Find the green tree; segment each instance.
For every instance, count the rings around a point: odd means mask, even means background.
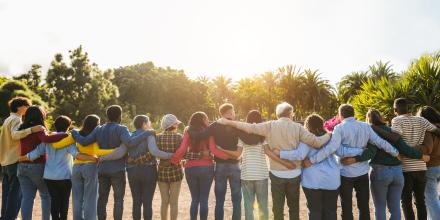
[[[217,107],[223,103],[228,102],[231,100],[232,94],[232,79],[226,77],[222,75],[215,77],[211,82],[212,87],[213,91],[213,95],[214,101]]]
[[[280,80],[281,96],[283,100],[289,103],[294,106],[296,114],[295,116],[297,120],[301,118],[304,114],[303,107],[305,91],[303,90],[304,80],[304,76],[300,68],[290,65],[278,68],[278,73],[280,76]]]
[[[39,95],[35,93],[27,87],[27,85],[20,81],[14,80],[9,80],[1,85],[0,90],[0,122],[3,123],[3,120],[9,115],[9,111],[8,104],[9,100],[15,97],[19,96],[26,97],[32,100],[33,104],[39,105],[45,108],[49,106],[44,102]]]
[[[209,86],[206,81],[191,80],[180,70],[176,70],[168,67],[166,68],[155,67],[152,62],[145,63],[122,67],[115,69],[115,77],[112,82],[118,87],[120,92],[119,101],[132,118],[135,114],[150,114],[153,120],[159,120],[163,114],[172,113],[184,121],[195,111],[204,111],[209,114],[213,114],[213,103],[209,95]]]
[[[394,83],[389,79],[384,77],[379,80],[375,81],[370,79],[362,85],[362,89],[357,95],[352,98],[352,104],[355,109],[356,117],[361,120],[365,120],[366,112],[371,108],[379,110],[384,116],[386,120],[390,121],[394,117],[393,108],[393,103],[396,98],[403,97],[407,97],[410,91],[409,85],[407,81],[399,83]]]
[[[431,106],[437,109],[440,109],[440,52],[436,52],[431,54],[423,54],[420,58],[413,61],[410,65],[407,71],[404,73],[402,81],[409,84],[411,93],[408,98],[411,100],[414,105],[412,106],[414,111],[418,107],[422,106],[427,105]]]
[[[9,80],[8,79],[8,78],[1,76],[0,77],[0,86]]]
[[[392,81],[393,81],[399,78],[397,73],[392,69],[392,66],[389,61],[387,62],[377,61],[374,65],[370,65],[369,67],[369,71],[370,75],[369,77],[375,81],[377,81],[384,77]]]
[[[342,77],[341,81],[337,83],[337,90],[338,98],[341,103],[346,103],[350,102],[351,98],[354,97],[361,88],[362,84],[368,81],[368,75],[366,72],[360,71],[358,72],[353,72],[349,74]]]
[[[30,67],[32,68],[27,72],[21,75],[14,77],[13,78],[13,79],[23,81],[29,88],[30,89],[34,91],[38,91],[40,89],[41,81],[42,76],[41,71],[42,66],[38,64],[34,64]]]
[[[435,108],[440,109],[439,100],[440,102],[440,60],[440,56],[438,52],[431,54],[424,54],[418,59],[414,60],[402,76],[395,76],[401,79],[398,81],[386,75],[382,75],[382,78],[375,80],[372,78],[362,85],[362,88],[356,96],[352,99],[352,103],[356,110],[356,117],[363,120],[369,108],[375,108],[382,112],[387,120],[390,121],[394,116],[392,105],[395,99],[401,97],[407,98],[411,103],[411,111],[414,113],[418,107],[426,105],[432,106]]]
[[[334,88],[330,85],[328,80],[324,80],[321,75],[317,70],[306,69],[304,72],[304,76],[303,89],[305,92],[305,102],[306,110],[310,113],[314,112],[323,113],[330,107],[335,105],[335,104],[336,98]]]
[[[51,63],[46,79],[47,87],[54,99],[55,114],[59,114],[66,115],[72,118],[75,122],[79,123],[87,114],[97,114],[104,117],[105,107],[109,104],[117,103],[118,89],[108,80],[112,78],[112,71],[102,72],[95,63],[91,63],[86,52],[83,51],[81,46],[69,52],[70,66],[65,63],[61,54],[56,54],[54,59]]]

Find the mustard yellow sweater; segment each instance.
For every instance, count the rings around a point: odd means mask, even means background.
[[[76,143],[78,149],[80,153],[81,153],[92,156],[102,156],[107,155],[113,152],[113,149],[100,149],[97,143],[95,141],[95,143],[85,146],[83,146],[78,143]],[[52,144],[53,148],[58,149],[60,149],[68,146],[72,144],[75,144],[75,140],[73,138],[71,134],[69,136],[57,142]],[[91,163],[95,163],[92,161],[80,160],[76,159],[74,161],[75,164]]]

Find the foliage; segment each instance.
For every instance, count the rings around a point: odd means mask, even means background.
[[[437,52],[432,54],[426,54],[422,55],[419,59],[413,61],[406,72],[403,76],[403,81],[409,84],[410,89],[411,93],[409,97],[413,104],[413,110],[416,110],[416,108],[421,106],[428,105],[440,110],[440,53]]]
[[[65,63],[61,54],[56,54],[48,71],[46,80],[48,91],[55,98],[52,104],[55,108],[55,115],[66,115],[72,118],[75,122],[79,123],[87,114],[97,114],[103,117],[106,105],[117,103],[118,88],[109,81],[113,78],[113,71],[108,71],[102,72],[95,63],[89,62],[88,54],[84,52],[81,46],[76,49],[69,52],[70,64],[69,66]]]
[[[248,111],[254,109],[260,110],[266,119],[275,119],[275,106],[282,101],[286,101],[295,107],[295,120],[302,120],[308,115],[316,112],[326,118],[334,117],[339,103],[352,103],[356,111],[356,117],[363,121],[369,108],[375,108],[381,111],[389,121],[393,116],[392,104],[395,98],[406,97],[413,103],[411,110],[415,111],[418,106],[430,105],[440,110],[440,53],[426,54],[411,62],[407,70],[400,75],[395,72],[389,62],[379,61],[369,66],[366,71],[353,72],[343,77],[337,85],[337,93],[329,81],[323,78],[317,69],[303,69],[290,65],[235,81],[223,75],[211,79],[203,76],[195,79],[188,78],[184,71],[166,67],[157,67],[151,62],[136,64],[103,71],[90,61],[88,55],[81,46],[69,52],[69,60],[65,61],[61,54],[56,54],[47,73],[46,80],[42,79],[41,65],[36,64],[27,72],[11,80],[0,76],[0,119],[7,115],[6,101],[15,96],[21,95],[31,98],[35,103],[45,105],[54,109],[52,117],[62,114],[69,116],[78,124],[86,115],[94,113],[100,115],[105,122],[105,110],[108,105],[119,104],[124,108],[123,123],[131,127],[133,117],[138,114],[148,114],[154,123],[154,127],[158,129],[160,117],[165,114],[172,113],[185,123],[194,111],[205,111],[213,121],[218,115],[218,107],[225,102],[234,103],[239,118],[244,118]]]
[[[432,106],[437,109],[440,109],[440,56],[438,52],[435,53],[422,55],[419,59],[414,60],[401,77],[397,76],[395,78],[383,76],[380,80],[376,80],[370,79],[362,85],[361,91],[352,99],[352,103],[356,110],[356,116],[361,119],[365,119],[365,115],[369,108],[375,108],[382,112],[387,120],[390,121],[394,115],[392,106],[394,99],[401,97],[407,98],[411,103],[411,111],[414,113],[418,107],[426,105]],[[397,82],[396,79],[401,78]]]
[[[370,108],[379,110],[383,115],[387,121],[391,121],[394,115],[393,110],[393,103],[395,99],[401,97],[407,97],[409,90],[408,84],[403,82],[399,83],[393,83],[389,78],[384,77],[377,81],[370,79],[362,85],[362,89],[357,95],[352,98],[352,104],[355,109],[356,117],[360,120],[365,120],[366,113]]]
[[[39,95],[35,93],[31,90],[22,82],[14,80],[9,80],[1,85],[0,90],[0,122],[4,122],[3,121],[9,114],[9,109],[8,104],[9,100],[15,97],[19,96],[26,97],[32,100],[33,104],[40,105],[46,108],[48,107],[46,103],[43,101]]]
[[[130,66],[122,67],[115,70],[115,77],[112,82],[119,88],[120,93],[119,102],[125,109],[131,117],[137,114],[143,114],[150,113],[154,120],[159,120],[163,114],[172,113],[179,117],[182,120],[186,120],[194,111],[204,111],[210,114],[214,113],[208,91],[208,85],[204,81],[191,80],[185,75],[183,71],[169,68],[163,68],[155,67],[152,62],[149,62]]]
[[[341,103],[347,103],[351,101],[351,98],[355,96],[360,89],[361,91],[361,87],[363,83],[368,81],[368,73],[366,72],[360,71],[358,72],[353,72],[349,74],[342,77],[341,81],[337,83],[338,98]]]

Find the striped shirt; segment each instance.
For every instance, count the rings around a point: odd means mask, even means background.
[[[268,179],[269,175],[268,166],[268,161],[264,149],[265,142],[255,145],[250,145],[246,144],[240,139],[237,145],[243,149],[241,164],[241,180],[261,180]]]
[[[425,131],[432,131],[436,130],[436,127],[424,118],[410,115],[411,114],[407,114],[398,116],[392,119],[392,130],[400,134],[405,142],[411,147],[415,147],[422,144],[425,136]],[[402,162],[402,168],[404,172],[416,171],[420,171],[427,170],[426,163],[420,159],[416,159],[404,158]]]

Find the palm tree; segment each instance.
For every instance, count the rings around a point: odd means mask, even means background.
[[[368,80],[368,76],[366,72],[360,71],[358,72],[353,72],[349,74],[344,76],[338,84],[337,82],[337,90],[338,98],[341,103],[346,103],[350,101],[353,96],[357,94],[357,92],[362,89],[361,88],[362,84],[366,82]]]
[[[301,73],[301,68],[297,68],[296,66],[288,65],[283,67],[278,68],[278,73],[280,80],[280,87],[282,90],[282,98],[287,102],[291,104],[295,107],[297,115],[302,113],[302,107],[304,96],[304,90],[302,89],[304,78],[302,71]]]
[[[275,110],[275,106],[279,99],[280,94],[278,84],[279,86],[280,76],[279,74],[275,74],[272,72],[266,72],[259,77],[262,83],[264,89],[263,98],[264,105],[267,110],[267,115],[269,119],[271,119]]]
[[[196,79],[196,81],[202,83],[204,85],[208,85],[210,81],[210,78],[206,76],[198,76]]]
[[[420,107],[426,105],[432,106],[437,109],[440,109],[440,51],[432,54],[426,54],[422,55],[419,59],[413,61],[407,71],[403,76],[401,81],[405,83],[409,84],[411,93],[409,97],[414,104],[414,107]]]
[[[322,79],[321,74],[316,70],[306,69],[304,72],[304,82],[303,87],[306,93],[306,101],[309,111],[316,112],[322,109],[324,103],[328,101],[333,94],[334,97],[334,88],[330,85],[328,80]]]
[[[387,62],[377,61],[374,65],[370,65],[369,67],[370,77],[374,80],[372,81],[376,81],[384,77],[393,81],[397,79],[398,79],[398,75],[396,74],[392,68],[392,66],[389,61]]]
[[[214,91],[214,100],[217,106],[218,106],[222,103],[230,101],[232,93],[232,79],[230,78],[226,78],[225,76],[221,75],[216,77],[212,80],[212,84]]]

